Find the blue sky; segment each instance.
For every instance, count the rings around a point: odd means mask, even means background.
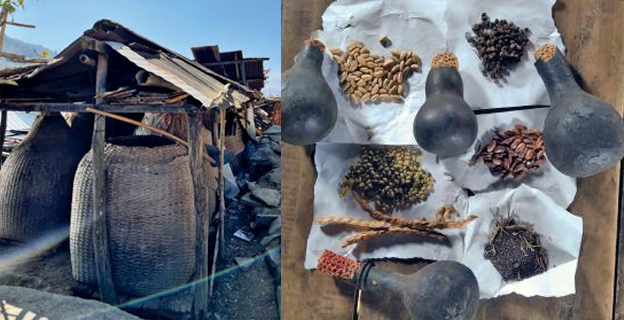
[[[89,0],[25,0],[25,9],[18,9],[14,16],[15,21],[36,25],[37,29],[28,29],[8,26],[6,31],[9,36],[31,43],[42,45],[52,50],[60,51],[93,25],[98,20],[104,18],[111,19],[164,46],[192,59],[191,47],[218,44],[221,51],[242,50],[245,57],[268,57],[272,59],[265,63],[265,68],[270,68],[269,81],[265,89],[265,94],[280,94],[281,38],[281,0]]]

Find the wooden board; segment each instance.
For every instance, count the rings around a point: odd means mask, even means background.
[[[478,319],[610,319],[615,314],[616,319],[624,319],[624,294],[616,296],[616,268],[624,272],[624,260],[616,266],[618,240],[624,245],[624,237],[618,237],[618,223],[620,166],[611,170],[579,182],[577,196],[569,211],[584,217],[584,233],[580,262],[576,277],[577,294],[561,298],[525,297],[514,295],[481,301]],[[283,292],[282,305],[285,319],[304,317],[311,319],[349,319],[353,293],[320,276],[307,273],[303,269],[306,241],[312,219],[313,184],[314,180],[312,163],[302,148],[284,145],[282,156],[283,206],[282,211],[283,263],[282,286],[289,289]],[[559,0],[553,11],[556,23],[568,48],[567,57],[573,68],[577,70],[586,89],[612,104],[622,114],[624,101],[624,18],[624,0]],[[320,16],[331,1],[323,0],[282,0],[282,70],[287,70],[302,41],[308,38],[312,32],[320,28]],[[394,303],[385,301],[384,297],[362,296],[358,319],[406,319],[404,311]],[[418,264],[385,262],[381,267],[399,272],[413,272],[423,265]],[[323,310],[321,315],[315,310]]]
[[[282,212],[282,249],[282,319],[351,319],[354,293],[353,288],[338,284],[330,277],[324,275],[311,273],[303,269],[307,238],[312,222],[313,214],[312,203],[315,172],[309,155],[303,147],[294,147],[282,143]]]

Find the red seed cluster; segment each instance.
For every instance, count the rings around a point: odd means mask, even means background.
[[[359,261],[353,260],[337,254],[326,249],[318,260],[317,270],[325,274],[344,279],[353,279],[360,268],[361,264]]]

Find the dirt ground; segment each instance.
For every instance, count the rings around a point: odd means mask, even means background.
[[[248,227],[252,221],[251,212],[246,212],[245,207],[233,201],[229,206],[226,216],[226,253],[218,264],[218,270],[232,270],[216,278],[213,297],[210,303],[210,320],[242,319],[255,320],[268,320],[279,319],[279,310],[276,300],[276,281],[280,281],[279,277],[271,266],[264,252],[264,247],[259,241],[266,235],[266,230],[254,230],[255,237],[249,242],[233,236],[234,232],[239,229]],[[238,267],[234,257],[259,257],[248,267]]]

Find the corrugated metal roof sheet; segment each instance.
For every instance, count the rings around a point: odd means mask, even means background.
[[[213,101],[220,93],[226,89],[224,84],[207,74],[187,65],[187,63],[175,57],[171,57],[162,53],[152,54],[136,50],[120,43],[107,41],[106,44],[138,66],[166,80],[192,96],[199,101],[206,107],[212,107],[215,102],[219,104],[219,101]],[[239,107],[244,103],[250,99],[236,91],[232,92],[232,101],[228,101]]]

